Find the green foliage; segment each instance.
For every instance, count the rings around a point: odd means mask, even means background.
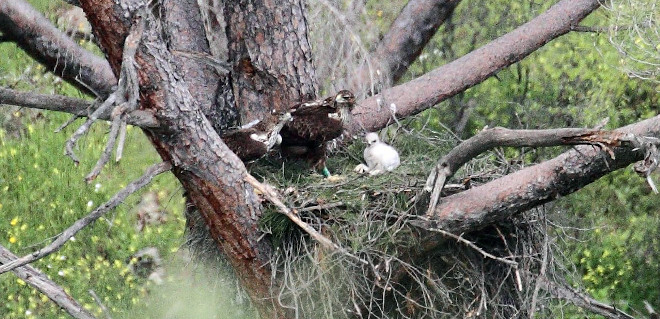
[[[581,190],[576,196],[568,197],[560,202],[562,210],[575,212],[577,216],[564,217],[573,221],[567,223],[595,229],[588,232],[577,232],[573,235],[583,240],[579,242],[567,242],[565,246],[571,253],[572,261],[576,265],[586,290],[599,300],[609,302],[624,310],[643,309],[643,301],[647,301],[654,305],[660,304],[660,279],[657,275],[657,271],[660,267],[660,218],[657,213],[660,209],[660,198],[651,192],[641,179],[630,170],[625,170],[610,175]]]
[[[0,129],[0,221],[0,242],[10,250],[19,254],[26,254],[48,243],[51,238],[104,202],[130,181],[140,176],[146,167],[158,161],[158,157],[142,133],[134,128],[129,128],[124,156],[120,164],[110,163],[94,183],[87,185],[82,179],[90,170],[104,146],[107,124],[98,122],[88,138],[82,140],[76,150],[81,157],[81,166],[75,167],[72,161],[63,155],[63,147],[75,127],[58,134],[51,133],[69,117],[62,114],[45,113],[44,118],[25,123],[26,133],[21,139],[8,139]],[[141,233],[136,230],[136,205],[145,190],[132,196],[115,210],[79,233],[59,251],[34,264],[96,314],[100,314],[100,309],[87,290],[92,289],[102,298],[102,302],[113,312],[121,311],[139,303],[149,290],[145,279],[134,277],[126,267],[130,256],[140,249],[149,246],[157,247],[165,259],[178,250],[183,234],[182,200],[180,187],[172,175],[168,174],[157,178],[147,189],[157,193],[167,213],[167,223],[147,226]],[[0,289],[4,292],[0,310],[3,318],[63,318],[67,316],[45,297],[14,276],[0,276]]]
[[[486,125],[516,128],[590,127],[609,116],[608,127],[615,128],[657,115],[659,96],[657,83],[628,77],[632,59],[644,54],[656,53],[649,61],[657,61],[657,52],[644,44],[657,28],[640,26],[634,29],[637,37],[624,43],[624,51],[632,50],[632,54],[623,58],[609,40],[611,33],[569,33],[547,44],[522,61],[500,71],[493,77],[426,112],[430,126],[442,131],[441,123],[449,124],[458,122],[460,113],[474,104],[464,130],[456,132],[466,139]],[[646,300],[656,307],[660,307],[658,270],[660,245],[658,241],[660,198],[650,192],[644,181],[628,169],[601,179],[590,186],[560,201],[561,211],[576,217],[565,222],[571,226],[596,230],[572,234],[581,241],[566,241],[563,248],[570,252],[582,280],[580,284],[601,300],[611,301],[623,309],[642,309],[642,301]],[[444,25],[410,70],[410,76],[418,75],[457,58],[509,31],[547,9],[552,2],[532,3],[489,1],[477,6],[459,5],[450,24]],[[612,11],[600,9],[580,24],[608,27],[608,23],[628,27],[640,19],[657,19],[657,12],[626,7]],[[525,155],[526,162],[543,160],[566,149],[550,149],[531,152]],[[517,158],[521,153],[515,149],[504,152],[508,158]],[[621,37],[631,36],[634,32],[624,32]]]

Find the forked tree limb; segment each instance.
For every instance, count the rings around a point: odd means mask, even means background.
[[[0,88],[0,104],[12,105],[16,106],[69,113],[81,117],[88,116],[93,112],[95,107],[94,102],[60,95],[50,94],[40,94],[28,92],[23,92],[1,87]],[[126,123],[143,128],[150,128],[155,129],[160,127],[159,122],[151,112],[140,110],[135,110],[128,113],[125,117]],[[111,121],[111,110],[99,114],[98,119]]]
[[[123,118],[125,113],[138,109],[138,104],[139,86],[138,82],[135,57],[144,29],[146,23],[145,18],[138,16],[129,33],[125,40],[123,54],[119,85],[116,92],[111,93],[118,98],[111,113],[112,121],[111,128],[105,148],[91,172],[85,177],[85,181],[89,183],[96,178],[101,171],[103,167],[108,161],[111,153],[115,146],[116,141],[124,122]],[[75,142],[72,137],[69,141]]]
[[[431,39],[441,25],[448,19],[460,0],[410,0],[392,23],[389,30],[375,46],[372,58],[373,62],[369,65],[364,65],[356,70],[348,81],[350,88],[360,87],[359,83],[369,83],[377,71],[382,76],[387,77],[387,82],[394,82],[401,78]],[[370,65],[375,66],[382,66],[384,70],[369,70]]]
[[[354,133],[360,131],[360,126],[368,131],[375,131],[390,124],[392,114],[388,108],[391,104],[395,105],[394,115],[401,119],[416,114],[487,79],[500,70],[521,60],[550,41],[568,32],[589,14],[600,6],[599,0],[562,0],[540,15],[523,25],[478,49],[458,59],[413,80],[386,90],[377,95],[364,100],[352,111],[357,123],[349,130]]]
[[[634,143],[610,148],[611,153],[597,146],[578,146],[552,159],[520,170],[477,187],[443,198],[434,211],[425,217],[421,217],[412,223],[423,228],[436,228],[450,230],[455,233],[475,231],[487,225],[574,192],[609,173],[645,158],[644,149],[637,149]],[[614,132],[633,135],[646,140],[655,140],[647,137],[660,136],[660,115],[619,129]],[[429,235],[424,241],[420,253],[433,249],[441,242]]]
[[[12,270],[20,278],[46,296],[61,308],[74,318],[81,319],[95,319],[96,317],[88,311],[61,287],[51,280],[43,273],[30,265],[25,265]],[[12,262],[18,258],[5,247],[0,244],[0,264],[7,264]]]
[[[44,65],[47,69],[84,92],[99,97],[104,97],[111,93],[117,81],[107,60],[97,56],[81,47],[63,32],[57,29],[49,20],[23,0],[13,0],[9,1],[0,1],[0,29],[6,37],[13,41],[34,59]]]
[[[573,128],[548,129],[544,130],[513,130],[500,127],[487,129],[464,141],[454,148],[437,162],[428,178],[425,191],[432,192],[427,215],[431,216],[434,211],[441,192],[447,180],[453,176],[460,167],[478,155],[493,148],[506,146],[513,147],[543,147],[567,145],[577,145],[584,144],[600,146],[606,150],[618,146],[625,142],[631,142],[631,137],[627,134],[616,131],[604,131],[595,129]]]
[[[98,219],[105,214],[119,205],[130,195],[150,183],[153,178],[162,173],[170,170],[173,166],[168,162],[161,162],[148,168],[142,176],[130,183],[124,188],[118,192],[109,200],[98,207],[88,215],[78,220],[72,225],[61,233],[52,243],[32,253],[19,258],[15,259],[0,266],[0,274],[1,274],[35,261],[57,251],[78,232]]]

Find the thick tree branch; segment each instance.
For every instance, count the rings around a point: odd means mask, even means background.
[[[498,71],[522,59],[553,39],[567,33],[585,17],[600,6],[599,0],[562,0],[542,14],[507,34],[472,52],[456,60],[413,80],[386,90],[376,96],[363,100],[353,112],[355,118],[364,129],[371,132],[390,124],[392,113],[388,107],[393,103],[395,107],[393,113],[398,117],[405,117],[416,114],[456,94],[485,80]],[[356,125],[350,129],[356,133],[360,128]]]
[[[0,30],[32,57],[54,73],[84,92],[93,94],[100,97],[109,95],[117,81],[107,61],[82,48],[64,33],[59,30],[46,18],[22,0],[0,1]]]
[[[434,211],[438,200],[445,183],[463,165],[478,155],[495,147],[509,146],[514,147],[544,147],[566,145],[577,145],[581,144],[598,145],[608,150],[612,147],[618,146],[623,142],[630,142],[630,138],[625,133],[602,131],[595,129],[570,128],[539,130],[512,130],[499,127],[484,130],[469,139],[462,142],[439,160],[429,176],[425,189],[427,191],[432,191],[428,212],[429,216]]]
[[[41,94],[18,91],[0,87],[0,104],[4,104],[30,108],[55,111],[68,113],[83,117],[89,116],[93,111],[96,106],[94,102],[70,97],[52,94]],[[161,127],[159,123],[151,112],[140,110],[134,110],[126,115],[125,120],[129,124],[143,128],[151,128],[153,129]],[[111,121],[111,111],[109,110],[99,115],[98,119]]]
[[[61,233],[52,243],[32,253],[3,264],[0,268],[0,274],[4,273],[42,258],[58,250],[72,237],[81,230],[120,204],[130,195],[151,182],[154,177],[164,172],[169,171],[172,167],[169,162],[164,162],[154,165],[147,169],[145,173],[139,178],[129,184],[117,193],[109,200],[98,207],[88,215],[78,220],[72,225]]]
[[[398,80],[419,55],[439,28],[449,17],[460,0],[411,0],[401,11],[382,40],[376,44],[371,64],[384,68],[379,70],[380,76],[386,77],[385,82],[391,83]],[[368,65],[362,65],[353,75],[348,83],[354,90],[359,87],[359,83],[369,83],[375,76],[376,70],[370,70]]]
[[[70,315],[74,318],[81,319],[94,319],[96,318],[71,296],[66,293],[64,289],[51,280],[43,273],[30,265],[26,265],[13,269],[13,272],[20,278],[30,285],[45,295]],[[7,264],[12,262],[18,258],[6,248],[0,245],[0,264]]]
[[[564,196],[576,191],[605,175],[613,171],[643,159],[645,154],[632,145],[611,148],[611,153],[594,146],[578,146],[573,150],[566,152],[555,158],[533,166],[528,167],[485,184],[442,199],[435,211],[427,218],[422,217],[413,223],[426,228],[439,228],[459,233],[477,230],[489,224],[553,200],[560,196]],[[660,117],[655,117],[619,129],[614,132],[630,134],[637,136],[660,136]],[[439,242],[430,237],[425,239],[426,243],[423,250],[433,249]]]

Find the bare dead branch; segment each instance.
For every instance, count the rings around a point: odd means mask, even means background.
[[[50,94],[40,94],[28,92],[22,92],[6,88],[0,87],[0,104],[4,104],[30,108],[55,111],[69,113],[79,117],[88,116],[95,107],[94,102],[60,95]],[[143,128],[159,128],[160,125],[157,119],[149,112],[141,110],[134,110],[126,115],[125,120],[129,124]],[[105,111],[96,116],[98,119],[107,120],[111,120],[110,111]]]
[[[556,283],[544,277],[538,277],[538,281],[540,282],[544,289],[556,297],[570,302],[579,307],[594,313],[604,316],[605,318],[618,319],[624,318],[627,319],[634,319],[634,317],[614,307],[603,303],[590,297],[589,295],[582,293],[575,289],[564,283]]]
[[[384,66],[385,70],[378,70],[379,75],[388,77],[388,82],[395,82],[400,78],[419,55],[440,26],[450,17],[455,7],[459,4],[461,0],[445,0],[441,1],[429,0],[410,0],[401,11],[380,42],[376,44],[372,63],[363,66],[353,73],[353,77],[348,82],[353,89],[357,88],[359,83],[366,83],[374,80],[372,65]],[[372,84],[372,94],[376,93],[373,89]]]
[[[112,319],[112,318],[109,311],[105,305],[103,303],[100,297],[96,294],[94,290],[90,289],[89,292],[92,297],[99,306],[107,319]]]
[[[170,170],[173,166],[168,162],[161,162],[148,168],[142,176],[129,184],[124,188],[118,192],[109,200],[98,207],[88,215],[78,220],[72,225],[61,233],[52,243],[32,253],[3,264],[0,268],[0,274],[17,268],[42,258],[58,250],[72,237],[81,230],[120,204],[130,195],[151,182],[154,177],[162,173]]]
[[[473,249],[485,257],[488,258],[499,261],[501,262],[515,267],[519,264],[515,261],[495,256],[485,251],[474,243],[466,239],[461,236],[456,235],[450,232],[435,228],[432,228],[428,231],[436,232],[444,236],[452,238],[460,242],[465,244]]]
[[[99,97],[104,97],[111,93],[117,81],[107,60],[97,56],[81,47],[64,33],[57,29],[49,20],[23,0],[0,1],[0,30],[33,58],[55,74],[84,92]]]
[[[112,112],[112,124],[107,143],[105,148],[92,171],[85,177],[85,181],[89,183],[96,178],[101,171],[104,165],[108,162],[121,128],[124,124],[123,117],[126,112],[137,109],[138,103],[139,86],[137,76],[135,57],[142,35],[145,26],[146,20],[138,17],[139,20],[133,25],[125,41],[118,92],[115,93],[118,98],[117,105]]]
[[[570,128],[539,130],[512,130],[499,127],[484,130],[467,140],[461,143],[438,161],[427,180],[425,191],[432,192],[427,215],[431,215],[435,208],[445,183],[458,169],[470,160],[480,154],[495,147],[507,146],[520,147],[542,147],[585,144],[602,146],[606,150],[618,146],[623,142],[627,142],[631,140],[627,134],[615,131],[611,132],[592,129]]]
[[[113,124],[113,129],[107,143],[105,150],[92,171],[85,179],[88,183],[95,178],[108,160],[119,132],[119,127],[122,117],[125,112],[137,109],[139,86],[137,76],[135,57],[144,29],[146,21],[144,18],[137,17],[138,21],[133,24],[130,31],[125,40],[123,54],[119,85],[116,91],[112,93],[96,111],[90,115],[87,121],[77,129],[67,142],[65,148],[65,154],[72,158],[76,166],[79,161],[73,150],[77,140],[85,134],[96,120],[101,112],[105,112],[112,109],[111,116]]]
[[[51,280],[42,272],[30,265],[25,265],[12,269],[17,276],[36,289],[45,295],[56,304],[73,317],[79,319],[95,319],[96,317],[89,312],[78,302],[61,287]],[[5,265],[11,263],[18,258],[6,248],[0,244],[0,263]]]
[[[127,124],[125,121],[121,121],[121,125],[118,140],[115,156],[115,162],[119,162],[122,158],[125,141],[127,129]]]
[[[288,217],[292,221],[312,237],[316,241],[326,248],[335,251],[340,251],[349,254],[349,253],[328,238],[324,236],[319,232],[308,224],[300,219],[295,212],[288,208],[279,198],[276,192],[269,186],[258,181],[251,174],[245,174],[244,180],[247,182],[260,192],[272,203],[279,209],[281,213]]]
[[[119,134],[120,128],[122,124],[122,120],[120,116],[117,116],[112,122],[110,131],[108,136],[108,140],[105,148],[91,172],[85,177],[85,181],[88,183],[94,180],[100,173],[103,167],[109,160],[117,138]]]
[[[600,6],[599,0],[562,0],[542,14],[505,35],[474,51],[454,61],[406,83],[388,89],[375,96],[364,100],[352,111],[356,122],[349,130],[357,133],[362,125],[366,131],[375,131],[386,126],[391,121],[391,112],[386,109],[381,109],[381,105],[396,104],[396,117],[403,118],[418,113],[485,80],[500,70],[522,59],[553,39],[567,33],[585,17]]]
[[[89,115],[86,121],[74,132],[69,140],[67,140],[65,147],[65,155],[69,156],[74,162],[77,166],[79,164],[79,160],[75,154],[74,149],[75,145],[80,138],[88,131],[91,126],[102,113],[106,113],[110,111],[115,102],[117,98],[117,94],[112,92],[108,97],[93,113]]]

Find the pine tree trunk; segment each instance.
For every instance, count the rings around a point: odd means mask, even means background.
[[[243,180],[247,173],[243,164],[223,143],[217,132],[233,120],[221,115],[232,113],[220,108],[235,108],[245,122],[262,118],[273,110],[281,110],[298,101],[315,97],[316,87],[304,11],[299,1],[262,2],[258,1],[236,1],[224,6],[224,15],[228,27],[230,73],[218,74],[206,64],[177,55],[174,50],[206,54],[210,52],[204,34],[204,28],[196,1],[183,1],[164,1],[160,7],[151,7],[146,15],[148,19],[136,57],[140,91],[140,108],[153,112],[162,124],[159,130],[144,130],[163,159],[172,162],[174,172],[209,228],[212,236],[228,260],[264,318],[286,318],[288,313],[273,300],[270,263],[271,246],[258,229],[258,220],[262,211],[258,199],[251,186]],[[137,8],[140,1],[123,1],[123,6],[116,5],[114,0],[82,0],[81,3],[117,76],[120,70],[124,41],[139,11],[124,8]],[[236,103],[219,106],[214,103],[218,97]]]

